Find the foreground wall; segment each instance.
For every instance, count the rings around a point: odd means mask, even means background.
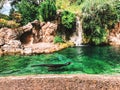
[[[120,90],[120,76],[111,76],[95,75],[37,75],[35,76],[16,76],[12,77],[14,76],[6,77],[0,77],[0,90]]]

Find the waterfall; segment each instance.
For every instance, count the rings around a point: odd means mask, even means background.
[[[76,33],[75,31],[70,39],[70,41],[75,42],[73,43],[77,46],[81,46],[82,42],[82,25],[79,17],[77,15],[76,20]]]

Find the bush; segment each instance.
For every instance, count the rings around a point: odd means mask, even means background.
[[[5,15],[1,13],[0,14],[0,18],[4,19],[9,20],[9,16]]]
[[[19,5],[16,5],[18,11],[22,16],[22,22],[21,20],[22,25],[27,24],[27,23],[32,21],[36,19],[37,19],[38,9],[38,7],[37,7],[33,4],[32,3],[27,1],[28,0],[23,0],[19,3],[17,4]]]
[[[39,15],[38,15],[41,20],[41,17],[43,21],[51,21],[55,19],[56,15],[56,10],[55,1],[53,0],[47,0],[43,2],[40,4],[38,11],[39,13]]]
[[[77,5],[79,5],[85,1],[83,0],[78,0],[76,1]]]
[[[118,17],[118,21],[120,21],[120,0],[116,1],[118,0],[116,0],[114,4],[115,8],[117,12]]]
[[[62,35],[65,35],[65,39],[68,40],[69,40],[70,36],[72,35],[75,30],[76,25],[75,27],[76,22],[76,18],[75,14],[68,11],[63,11],[61,14],[61,19],[60,26],[60,30],[57,31]]]
[[[14,13],[10,13],[12,14],[10,15],[12,20],[13,20],[18,23],[21,22],[22,18],[21,14],[18,12],[12,12]]]
[[[63,40],[61,36],[55,36],[54,41],[54,43],[63,43]]]
[[[101,3],[95,3],[93,4],[88,7],[84,6],[82,10],[83,15],[82,19],[83,17],[83,30],[85,34],[86,37],[89,38],[89,43],[91,43],[97,45],[103,43],[107,41],[107,37],[108,31],[106,30],[110,29],[109,30],[113,28],[115,23],[116,23],[117,19],[117,14],[115,9],[112,5],[112,4],[105,3],[99,4]]]
[[[7,23],[8,22],[4,19],[0,19],[0,28],[4,27]]]
[[[76,18],[75,14],[72,13],[68,11],[63,11],[61,14],[61,23],[64,27],[68,29],[72,29],[73,28],[75,24],[75,20]]]
[[[85,0],[69,0],[70,2],[70,4],[75,4],[79,5]]]
[[[11,28],[15,28],[19,26],[19,24],[14,21],[10,20],[12,21],[9,21],[4,19],[0,19],[0,28],[5,27]]]

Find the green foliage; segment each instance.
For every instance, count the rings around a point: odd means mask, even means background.
[[[103,43],[107,41],[107,37],[108,31],[106,30],[110,29],[109,30],[113,28],[115,23],[116,23],[117,19],[117,14],[115,8],[111,5],[113,4],[105,3],[98,3],[94,2],[93,4],[87,6],[90,6],[88,7],[84,6],[82,9],[83,17],[83,29],[86,37],[90,39],[90,41],[89,42],[96,45]]]
[[[58,33],[62,34],[60,35],[65,35],[65,39],[69,40],[70,36],[72,35],[75,30],[76,18],[75,14],[68,11],[63,11],[61,14],[61,18],[60,27],[61,27],[58,31]]]
[[[75,14],[72,13],[68,11],[63,11],[61,15],[61,20],[62,18],[61,22],[64,27],[68,29],[72,29],[74,27],[75,23],[75,18],[76,20]]]
[[[118,16],[118,21],[120,21],[120,0],[116,0],[114,6],[115,4],[115,8],[117,12]]]
[[[43,21],[51,21],[55,19],[56,15],[56,10],[55,1],[53,0],[47,0],[43,2],[40,4],[38,11],[39,13],[39,15],[38,15],[41,20],[41,17]]]
[[[76,1],[77,5],[79,5],[85,0],[78,0]]]
[[[38,7],[37,7],[33,4],[32,3],[27,1],[28,0],[23,0],[19,3],[18,3],[17,7],[18,11],[18,13],[19,11],[22,16],[22,21],[21,22],[23,25],[28,23],[29,22],[33,21],[33,20],[37,19]]]
[[[63,40],[61,36],[55,36],[54,41],[54,43],[63,43]]]
[[[0,28],[5,27],[11,28],[15,28],[19,26],[19,23],[15,23],[17,22],[11,20],[10,22],[10,20],[0,19]]]
[[[22,18],[20,13],[18,12],[13,12],[12,14],[11,12],[10,18],[11,16],[11,20],[13,20],[18,23],[21,22]]]
[[[4,19],[9,20],[9,16],[5,15],[1,13],[0,14],[0,18]]]
[[[56,3],[57,9],[61,9],[66,10],[67,7],[70,6],[70,1],[68,0],[56,0]]]
[[[69,0],[70,2],[70,4],[75,4],[79,5],[84,1],[86,0]]]

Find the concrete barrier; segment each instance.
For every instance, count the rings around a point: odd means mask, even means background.
[[[116,76],[102,75],[86,75],[82,74],[82,75],[77,74],[75,75],[34,75],[30,76],[32,75],[26,76],[14,76],[4,77],[0,77],[0,90],[120,90],[120,76]]]

